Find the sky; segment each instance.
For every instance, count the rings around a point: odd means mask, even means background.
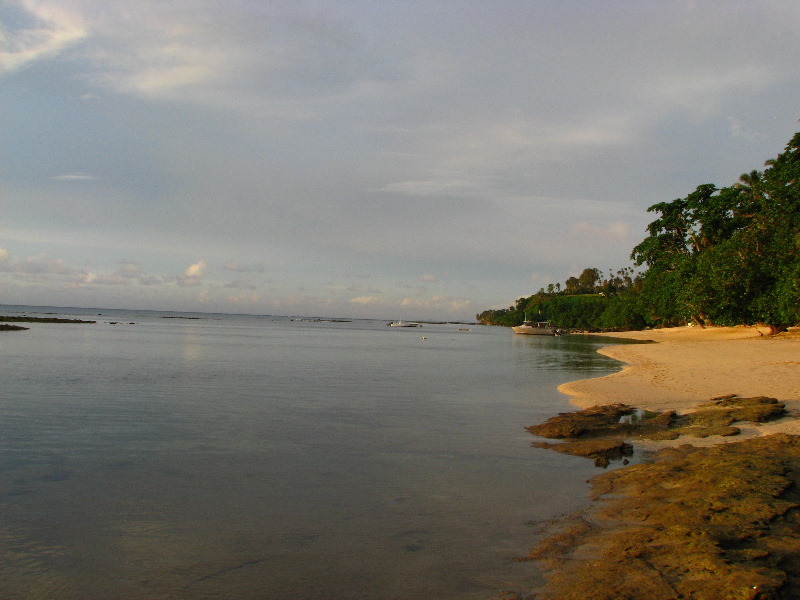
[[[782,151],[800,124],[800,3],[788,0],[513,0],[0,0],[0,303],[390,319],[471,320],[484,309],[504,307],[592,266],[604,272],[630,266],[630,250],[645,237],[649,205],[683,197],[704,182],[726,187]]]

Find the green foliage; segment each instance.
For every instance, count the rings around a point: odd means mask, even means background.
[[[648,210],[660,214],[648,227],[649,236],[633,249],[631,257],[637,266],[646,265],[641,298],[645,310],[654,324],[667,325],[693,320],[702,325],[711,324],[728,325],[765,323],[775,332],[800,321],[800,246],[797,241],[800,228],[800,132],[793,137],[782,154],[766,163],[767,169],[762,173],[755,171],[742,175],[738,183],[726,188],[717,188],[710,184],[701,185],[685,198],[651,206]]]
[[[631,290],[609,298],[607,305],[602,314],[596,323],[597,327],[604,330],[637,330],[644,329],[647,325],[642,305],[640,300],[641,296],[638,292]]]
[[[484,311],[476,317],[485,324],[518,325],[527,316],[533,320],[549,320],[558,327],[584,329],[637,329],[649,326],[673,326],[693,321],[701,325],[767,324],[774,333],[800,322],[800,135],[798,131],[777,158],[766,161],[764,171],[751,170],[729,187],[719,188],[713,184],[702,184],[685,197],[651,206],[648,210],[659,216],[647,226],[648,236],[632,250],[631,258],[636,267],[646,267],[642,275],[627,267],[605,277],[596,268],[587,268],[577,277],[569,277],[563,286],[551,284],[529,298],[521,298],[509,309]]]
[[[623,309],[620,293],[637,296],[641,278],[631,269],[622,269],[603,278],[602,271],[595,268],[587,268],[577,277],[570,277],[563,286],[550,284],[532,296],[519,298],[514,305],[506,309],[484,311],[476,316],[478,321],[490,325],[516,326],[526,319],[537,321],[549,321],[558,328],[589,330],[640,327],[644,322],[643,317],[637,313],[639,306],[635,301]]]
[[[591,295],[557,295],[542,299],[537,298],[528,304],[526,311],[529,315],[537,315],[536,320],[549,321],[555,326],[561,328],[569,328],[590,329],[595,328],[598,320],[604,311],[608,302],[606,297],[593,294]]]

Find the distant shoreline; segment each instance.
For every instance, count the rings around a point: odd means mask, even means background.
[[[15,322],[38,323],[59,323],[82,324],[94,324],[97,322],[93,320],[68,319],[62,318],[39,317],[19,316],[0,316],[0,322]]]

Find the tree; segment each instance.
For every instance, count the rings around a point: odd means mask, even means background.
[[[497,324],[523,320],[523,311],[556,321],[562,327],[576,327],[579,322],[590,328],[636,328],[648,325],[670,326],[693,321],[701,325],[766,324],[774,334],[800,322],[800,135],[798,131],[778,156],[765,162],[763,171],[753,170],[743,174],[732,186],[720,188],[709,183],[698,186],[684,198],[655,204],[647,210],[658,215],[647,227],[648,236],[632,249],[631,257],[636,268],[646,267],[643,274],[630,267],[622,269],[602,280],[598,269],[587,268],[577,277],[568,277],[563,288],[569,297],[563,296],[561,284],[549,285],[534,296],[519,299],[516,305],[505,311],[485,311]],[[588,294],[603,292],[601,297],[580,296],[581,292]]]
[[[599,270],[595,268],[585,268],[578,278],[579,287],[583,293],[594,293],[595,287],[601,278],[601,274]]]
[[[637,266],[647,265],[642,287],[644,306],[654,319],[663,323],[692,319],[700,324],[765,323],[775,333],[800,320],[800,188],[800,133],[797,133],[779,156],[766,162],[765,172],[753,171],[742,175],[737,183],[727,189],[704,183],[685,198],[651,206],[648,210],[659,214],[658,218],[648,225],[648,237],[633,249],[631,256]]]
[[[573,294],[577,293],[580,289],[580,282],[576,277],[572,276],[565,281],[565,291],[569,294]]]

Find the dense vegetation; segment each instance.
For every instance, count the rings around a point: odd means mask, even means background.
[[[791,139],[784,152],[766,162],[764,172],[753,170],[728,187],[719,188],[712,184],[702,184],[685,197],[653,205],[647,210],[658,216],[647,228],[648,236],[632,250],[631,258],[636,268],[625,268],[604,278],[596,268],[586,268],[579,277],[571,277],[563,285],[551,285],[505,309],[484,311],[476,317],[480,322],[497,325],[517,325],[526,317],[533,320],[549,320],[558,327],[585,329],[639,329],[650,326],[673,326],[693,322],[700,326],[713,325],[764,324],[775,334],[800,321],[800,131]]]

